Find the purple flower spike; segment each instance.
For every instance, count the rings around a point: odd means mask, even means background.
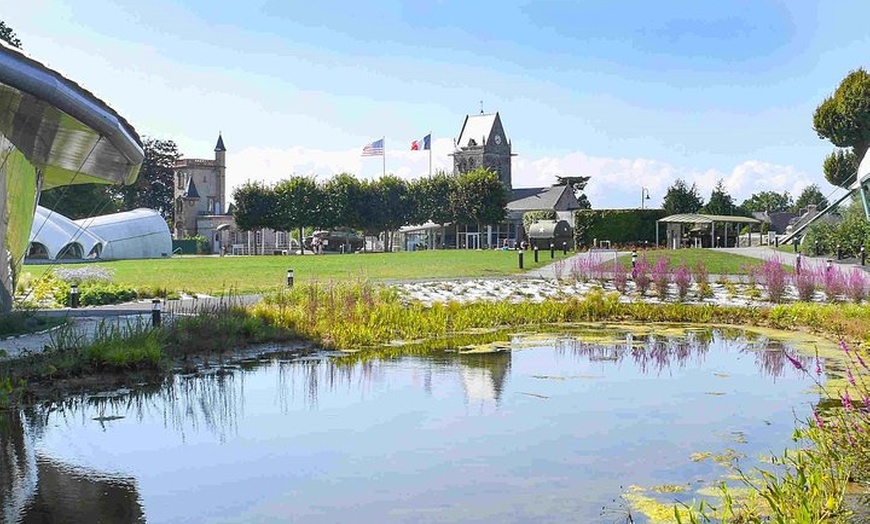
[[[847,410],[852,410],[854,407],[851,399],[849,395],[848,391],[844,391],[841,396],[841,400],[843,407]]]
[[[850,368],[848,366],[846,369],[847,379],[850,384],[854,386],[855,384],[855,380]]]
[[[801,362],[796,359],[790,355],[786,354],[786,357],[796,369],[803,371],[805,371],[805,370]]]
[[[815,359],[815,369],[817,376],[821,376],[822,372],[822,369],[820,360],[818,356],[816,356]]]
[[[849,354],[849,348],[845,341],[841,339],[839,342],[839,345],[842,350],[847,354]]]
[[[813,415],[815,423],[818,428],[824,428],[824,424],[822,420],[817,411],[813,411]]]
[[[869,368],[868,367],[867,365],[860,355],[856,351],[855,355],[859,363],[865,370]]]

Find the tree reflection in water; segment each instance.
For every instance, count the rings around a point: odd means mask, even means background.
[[[690,363],[699,364],[704,361],[712,344],[720,344],[740,355],[752,354],[759,370],[766,376],[776,379],[783,376],[787,363],[787,345],[759,334],[737,330],[710,329],[706,330],[690,330],[682,337],[664,337],[655,335],[637,336],[627,332],[621,341],[589,342],[577,337],[562,337],[556,340],[556,350],[564,355],[568,353],[594,361],[610,361],[618,363],[629,357],[641,373],[654,373],[658,375],[677,369],[684,369]],[[813,358],[799,355],[791,355],[807,369],[812,366]]]

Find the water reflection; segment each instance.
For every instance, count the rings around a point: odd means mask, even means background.
[[[169,502],[145,504],[140,492],[150,478],[151,499],[179,501],[161,490],[162,484],[174,480],[185,485],[199,485],[205,463],[215,462],[207,484],[235,483],[240,479],[272,479],[232,495],[272,501],[283,508],[281,488],[317,498],[333,480],[346,487],[335,497],[361,492],[379,463],[402,464],[401,455],[437,477],[409,481],[404,473],[396,486],[387,483],[394,470],[383,471],[385,491],[421,485],[418,498],[441,487],[451,497],[474,497],[473,484],[454,490],[452,485],[470,481],[426,457],[437,457],[448,442],[456,460],[497,479],[486,493],[497,493],[514,478],[511,468],[534,471],[530,464],[547,464],[555,470],[537,477],[543,491],[566,490],[565,500],[574,500],[581,486],[564,484],[581,470],[584,478],[608,478],[613,485],[597,489],[616,489],[629,472],[608,469],[619,456],[632,468],[644,460],[658,461],[655,471],[670,467],[661,452],[649,455],[643,440],[657,434],[655,450],[671,449],[685,460],[700,438],[690,430],[664,436],[664,428],[698,425],[709,438],[711,424],[773,419],[780,412],[787,418],[760,431],[789,431],[793,422],[791,407],[775,403],[757,376],[794,378],[796,374],[786,358],[784,344],[753,333],[693,330],[677,335],[634,335],[626,331],[597,332],[594,338],[584,333],[512,338],[509,350],[481,353],[446,351],[430,355],[362,359],[328,355],[273,354],[218,367],[195,375],[176,375],[159,384],[104,394],[81,396],[20,412],[0,413],[0,506],[4,522],[135,522],[144,519],[144,505],[153,521],[171,521],[188,512],[215,510],[211,505],[172,510]],[[710,375],[720,370],[741,375],[728,382],[729,396],[708,396]],[[594,424],[574,424],[577,412],[595,413]],[[514,441],[537,459],[525,459],[506,448]],[[679,381],[637,381],[638,376],[673,377],[685,371]],[[584,382],[591,374],[610,377],[610,381]],[[461,414],[450,411],[455,399],[465,404]],[[327,485],[319,484],[318,471],[329,471]],[[527,492],[529,506],[545,494]],[[623,446],[620,440],[635,435],[641,440]],[[812,358],[798,357],[807,369],[812,367]],[[673,397],[689,402],[685,408],[674,405]],[[483,459],[504,449],[491,464]],[[84,441],[100,450],[81,450]],[[716,409],[706,409],[711,398],[718,402]],[[340,502],[318,500],[322,507]],[[746,398],[737,396],[742,388],[749,392]],[[546,424],[534,420],[546,413]],[[246,521],[241,509],[235,521]],[[783,393],[780,402],[794,400]]]
[[[22,411],[0,411],[0,509],[5,523],[35,524],[48,523],[121,523],[144,522],[144,512],[140,503],[135,479],[98,471],[89,470],[66,464],[59,460],[36,453],[32,422]]]

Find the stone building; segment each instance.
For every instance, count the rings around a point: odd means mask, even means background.
[[[226,205],[226,148],[220,133],[214,151],[214,159],[180,159],[175,163],[174,185],[175,221],[173,232],[175,240],[199,236],[209,239],[211,253],[240,254],[263,254],[286,253],[290,250],[290,239],[287,232],[265,229],[254,231],[241,231],[236,227],[231,208]]]
[[[456,150],[452,155],[454,159],[454,174],[464,173],[482,166],[496,173],[509,192],[512,188],[511,169],[512,145],[506,135],[498,112],[491,114],[486,114],[482,112],[478,115],[467,115],[463,123],[459,138],[455,144]]]

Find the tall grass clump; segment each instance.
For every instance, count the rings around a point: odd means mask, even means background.
[[[761,279],[765,285],[769,300],[775,303],[779,303],[783,301],[785,295],[787,284],[787,274],[783,265],[779,258],[775,257],[764,261],[761,266],[760,271]]]
[[[856,303],[860,303],[867,298],[868,288],[868,278],[866,273],[862,270],[854,268],[848,273],[845,279],[845,295],[851,300]]]
[[[651,269],[650,264],[645,254],[639,257],[635,266],[632,271],[632,275],[637,290],[641,296],[645,296],[649,288],[652,281],[650,273]]]
[[[819,286],[818,283],[821,278],[818,270],[807,268],[793,275],[793,283],[799,300],[806,302],[813,301],[815,293]]]
[[[663,300],[667,298],[667,293],[668,285],[671,279],[671,274],[669,260],[665,258],[659,258],[652,267],[651,272],[651,278],[655,287],[657,296]]]
[[[709,274],[705,264],[703,262],[699,262],[695,269],[695,280],[698,290],[699,295],[702,299],[711,297],[713,294],[709,281]]]
[[[681,263],[673,274],[673,280],[676,287],[679,300],[682,301],[686,299],[692,283],[692,276],[688,268],[685,263]]]
[[[843,293],[845,286],[845,277],[839,268],[831,267],[825,269],[822,280],[825,294],[828,301],[831,302],[836,302]]]
[[[615,288],[620,294],[627,294],[627,289],[628,275],[622,265],[618,261],[614,261],[613,265],[612,274],[613,283]]]

